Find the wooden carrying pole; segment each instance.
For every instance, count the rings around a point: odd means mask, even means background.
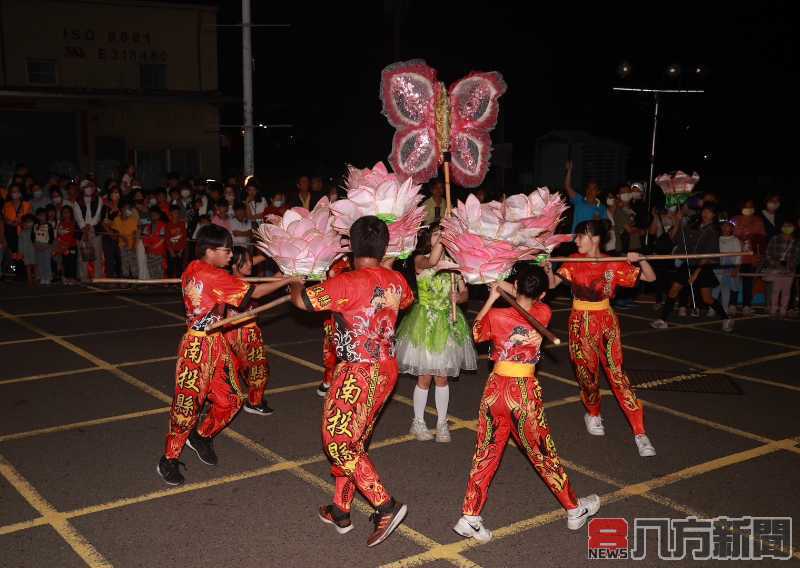
[[[155,279],[142,279],[108,278],[96,278],[91,281],[92,284],[120,284],[143,285],[164,285],[181,284],[181,279],[177,278]],[[242,280],[252,283],[275,282],[284,279],[281,277],[247,277]]]
[[[537,320],[526,310],[509,294],[504,290],[498,286],[497,288],[502,298],[521,314],[542,337],[547,339],[556,345],[561,345],[561,340],[541,323]]]
[[[445,184],[445,191],[446,209],[445,216],[450,217],[452,206],[450,176],[449,160],[445,159],[443,163],[444,178]],[[451,291],[450,295],[451,303],[451,322],[455,323],[457,320],[456,284],[455,273],[451,273],[450,277],[451,281]]]
[[[662,255],[642,255],[641,259],[649,261],[658,260],[682,260],[705,259],[742,256],[752,256],[752,253],[742,252],[730,252],[728,253],[710,253],[682,255],[678,254]],[[552,262],[626,262],[626,256],[616,257],[609,256],[607,257],[551,257],[546,260]]]
[[[258,318],[259,314],[285,303],[291,300],[291,296],[287,294],[279,298],[240,315],[229,317],[219,321],[209,327],[206,331],[210,333],[227,326],[234,326],[243,322]]]

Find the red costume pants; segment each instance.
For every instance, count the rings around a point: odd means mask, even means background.
[[[536,377],[525,377],[513,378],[492,373],[488,378],[480,404],[476,445],[463,506],[463,515],[480,515],[488,496],[488,488],[497,470],[506,447],[510,434],[524,451],[539,475],[565,509],[577,508],[578,504],[566,472],[560,462],[544,414],[541,397],[541,388]]]
[[[341,363],[336,367],[331,385],[324,402],[321,430],[324,450],[331,464],[331,472],[335,479],[336,489],[333,502],[341,510],[348,513],[357,488],[375,508],[392,498],[381,482],[378,474],[365,449],[378,415],[394,389],[398,376],[397,361],[393,359],[379,363]]]
[[[645,433],[642,406],[630,386],[629,380],[623,369],[623,357],[620,326],[617,317],[611,309],[596,310],[579,310],[573,309],[568,320],[570,357],[581,391],[581,398],[589,414],[593,416],[600,416],[600,402],[599,369],[602,364],[613,393],[626,416],[635,435]]]
[[[333,334],[334,322],[333,318],[328,318],[323,325],[323,362],[324,370],[323,383],[327,385],[331,385],[333,378],[335,369],[338,361],[337,360],[335,348],[333,344]]]
[[[197,430],[202,437],[213,437],[227,425],[240,409],[246,396],[242,391],[238,377],[238,366],[227,341],[221,333],[209,335],[189,330],[183,337],[179,347],[176,369],[175,393],[170,412],[170,426],[166,441],[165,455],[169,460],[178,458],[189,435],[196,424],[206,398],[212,403],[205,419]]]
[[[262,403],[265,390],[269,380],[269,368],[260,327],[253,322],[226,333],[226,337],[237,360],[240,372],[244,381],[248,386],[248,401],[253,406],[258,406]]]

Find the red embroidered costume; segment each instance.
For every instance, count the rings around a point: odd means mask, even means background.
[[[323,363],[324,369],[323,384],[328,385],[332,384],[334,371],[337,364],[336,352],[333,341],[334,317],[327,318],[323,325]],[[348,256],[346,255],[334,262],[331,266],[328,272],[329,277],[333,277],[341,273],[352,270]]]
[[[600,416],[599,368],[602,364],[614,395],[626,416],[635,435],[645,434],[642,406],[630,386],[629,380],[623,369],[623,358],[620,326],[616,315],[610,306],[610,300],[614,297],[617,286],[635,287],[641,269],[625,261],[600,263],[588,262],[575,263],[565,262],[558,270],[556,274],[570,283],[574,300],[568,323],[570,356],[581,391],[581,398],[590,416]],[[579,252],[570,257],[584,257]]]
[[[476,343],[489,341],[493,344],[491,358],[495,363],[494,369],[488,378],[480,404],[476,445],[463,506],[463,515],[479,516],[487,500],[489,486],[499,465],[510,434],[526,453],[533,466],[564,508],[569,510],[578,507],[578,502],[565,471],[559,460],[544,414],[542,390],[534,373],[542,338],[514,308],[491,308],[483,318],[474,322],[473,335]],[[549,306],[536,301],[528,312],[544,325],[548,324],[552,315]]]
[[[170,412],[170,428],[166,440],[165,455],[167,459],[178,459],[187,438],[195,426],[207,396],[213,405],[197,432],[204,438],[212,437],[224,428],[239,410],[246,396],[239,382],[237,362],[223,333],[206,334],[206,328],[222,318],[227,305],[239,308],[248,304],[253,287],[244,281],[203,261],[196,260],[189,264],[182,276],[182,290],[189,329],[184,335],[179,346],[176,373],[175,393]]]
[[[248,401],[251,406],[257,407],[262,404],[266,387],[270,376],[268,363],[261,330],[256,319],[225,332],[225,338],[229,344],[236,358],[239,371],[247,386],[248,394]],[[238,316],[239,310],[229,308],[227,316]],[[255,302],[250,302],[242,312],[251,311],[255,306]]]
[[[338,362],[325,399],[321,427],[324,450],[332,466],[331,470],[336,482],[334,504],[342,511],[349,513],[356,487],[376,509],[391,499],[365,449],[377,417],[396,384],[398,371],[394,348],[394,334],[398,311],[413,303],[413,294],[401,274],[382,267],[372,267],[343,273],[303,291],[303,300],[309,310],[333,312],[333,344]]]

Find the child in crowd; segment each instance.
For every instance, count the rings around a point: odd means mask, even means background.
[[[27,282],[29,286],[34,286],[36,275],[36,251],[34,245],[33,227],[36,220],[34,216],[28,213],[21,217],[21,229],[18,240],[18,245],[19,255],[25,264]]]
[[[800,247],[794,235],[795,227],[793,223],[787,220],[782,224],[781,233],[772,237],[768,243],[766,258],[767,267],[764,279],[772,283],[772,289],[769,309],[770,315],[774,316],[778,315],[782,318],[786,316],[797,266]]]
[[[735,314],[738,294],[741,287],[741,277],[739,277],[739,267],[741,263],[741,257],[721,257],[718,269],[714,270],[720,285],[714,289],[714,297],[718,298],[723,308],[732,318]],[[719,238],[719,247],[720,253],[741,252],[742,248],[741,242],[734,234],[735,228],[730,220],[723,220],[720,225],[721,234]],[[709,315],[714,315],[713,308],[709,308]]]
[[[147,269],[150,278],[155,279],[163,278],[164,274],[166,250],[166,219],[161,209],[157,206],[152,206],[149,211],[151,223],[142,238],[144,244],[147,257]]]
[[[77,283],[77,270],[78,250],[77,227],[72,208],[68,207],[64,207],[61,211],[61,218],[58,223],[56,231],[57,237],[57,250],[61,261],[62,275],[63,283],[68,285]]]
[[[177,205],[170,206],[170,215],[169,222],[166,226],[167,238],[167,253],[168,277],[179,278],[183,270],[188,239],[187,230],[187,226],[181,215],[181,208]]]
[[[45,208],[41,207],[36,210],[36,220],[33,225],[33,242],[35,251],[37,276],[41,285],[50,285],[52,282],[52,251],[55,240],[55,232],[53,227],[47,220],[47,213]]]
[[[228,213],[228,202],[221,200],[214,203],[214,212],[210,222],[229,230],[230,227]]]
[[[138,265],[136,255],[136,245],[139,228],[139,218],[137,210],[133,207],[131,202],[127,200],[122,200],[121,212],[111,223],[110,228],[118,237],[118,244],[120,251],[121,266],[120,269],[121,275],[133,278],[138,278]]]

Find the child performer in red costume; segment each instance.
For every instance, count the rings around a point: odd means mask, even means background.
[[[261,331],[256,318],[225,332],[225,337],[231,347],[236,358],[240,372],[244,377],[248,387],[248,398],[244,403],[244,412],[260,415],[270,415],[274,413],[273,409],[268,406],[264,394],[269,378],[269,367]],[[253,266],[267,259],[260,254],[253,257],[246,247],[236,246],[233,250],[233,254],[230,265],[231,273],[236,277],[243,278],[251,276]],[[229,308],[227,316],[237,316],[237,309]],[[246,312],[256,307],[256,302],[252,302],[245,307]]]
[[[568,514],[568,528],[578,530],[599,508],[601,499],[595,494],[577,499],[564,469],[560,462],[544,414],[541,388],[535,375],[535,365],[539,360],[542,338],[514,308],[492,308],[500,294],[500,287],[513,296],[524,309],[545,326],[549,323],[552,313],[549,307],[540,301],[549,286],[548,277],[541,268],[525,264],[519,272],[515,284],[499,282],[491,286],[489,297],[474,321],[473,332],[475,343],[489,341],[492,345],[491,358],[494,362],[494,368],[487,381],[479,408],[477,441],[462,511],[463,515],[454,527],[456,533],[483,543],[490,541],[493,535],[483,524],[480,514],[487,500],[489,486],[498,468],[510,435],[525,452],[536,470]]]
[[[321,397],[325,397],[330,387],[333,377],[334,370],[338,362],[336,351],[333,340],[334,326],[334,317],[327,318],[323,325],[323,358],[324,374],[323,379],[316,392]],[[334,262],[328,271],[327,277],[332,278],[337,275],[352,269],[349,255],[345,255]]]
[[[399,526],[406,514],[407,507],[393,498],[383,484],[365,449],[377,418],[396,385],[398,374],[394,335],[398,310],[413,304],[413,295],[403,275],[381,265],[389,240],[388,228],[384,222],[373,216],[363,216],[349,228],[354,269],[306,289],[299,283],[292,283],[292,300],[295,306],[306,311],[332,311],[334,318],[334,345],[340,361],[335,370],[330,388],[325,398],[321,428],[324,450],[331,464],[336,486],[333,504],[319,508],[321,521],[332,525],[341,534],[351,531],[350,509],[357,488],[376,510],[371,519],[376,527],[367,541],[368,547],[381,543]]]
[[[252,285],[229,274],[223,269],[231,260],[232,237],[224,227],[209,225],[202,228],[198,234],[197,248],[200,259],[189,264],[182,276],[182,290],[189,328],[182,338],[178,351],[175,392],[170,411],[170,427],[166,438],[165,451],[157,467],[158,474],[170,485],[181,485],[185,480],[179,469],[179,457],[186,442],[205,464],[216,465],[218,461],[211,439],[225,427],[236,414],[247,397],[240,387],[236,359],[222,333],[205,333],[208,327],[222,318],[227,305],[242,310],[251,300],[263,297],[296,280],[290,279],[256,285]],[[202,424],[194,429],[206,398],[213,404]]]
[[[601,436],[605,434],[600,413],[599,368],[602,364],[613,393],[626,416],[634,433],[636,445],[641,456],[654,456],[656,452],[645,432],[642,406],[630,386],[629,380],[623,369],[623,354],[619,321],[610,305],[617,286],[634,287],[639,279],[646,282],[655,281],[656,276],[649,263],[638,254],[632,252],[618,262],[565,262],[554,275],[548,265],[552,288],[565,280],[571,285],[573,297],[572,310],[568,321],[570,358],[581,390],[581,397],[587,412],[584,417],[587,430],[591,435]],[[607,234],[603,221],[591,220],[577,225],[575,241],[579,250],[572,257],[594,257],[607,256],[600,252]]]

